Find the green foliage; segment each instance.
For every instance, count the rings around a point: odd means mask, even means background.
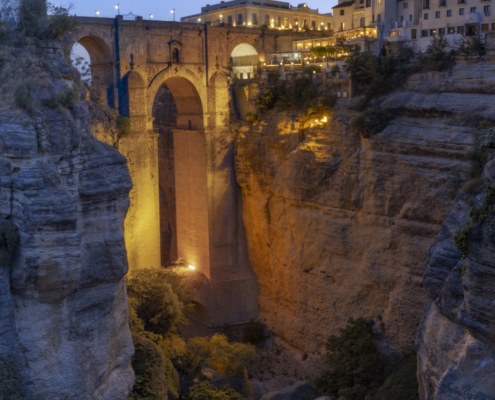
[[[48,11],[50,15],[44,30],[44,37],[51,39],[61,36],[66,33],[71,32],[77,28],[78,24],[77,18],[69,14],[70,10],[72,7],[71,5],[67,8],[60,6],[56,6],[51,3],[47,3],[48,7]]]
[[[19,13],[19,26],[23,35],[23,36],[41,39],[43,38],[43,24],[46,23],[47,3],[43,0],[23,0],[20,2]]]
[[[243,396],[231,388],[227,386],[220,388],[214,387],[211,383],[207,382],[203,382],[198,385],[192,386],[190,390],[188,400],[245,400]]]
[[[127,137],[131,134],[131,122],[130,118],[121,116],[119,115],[117,118],[117,137],[120,139]]]
[[[48,107],[53,109],[57,109],[60,107],[65,107],[71,110],[75,108],[77,100],[79,100],[81,95],[81,91],[78,85],[74,84],[72,86],[66,89],[62,94],[54,95],[44,101],[43,104]]]
[[[253,124],[257,122],[258,118],[259,117],[255,114],[251,113],[246,113],[246,121],[251,122]]]
[[[262,322],[251,319],[245,326],[243,330],[243,341],[255,345],[261,343],[265,339],[266,335],[265,333],[266,329],[266,325]]]
[[[273,91],[269,89],[265,89],[258,98],[258,105],[261,113],[264,113],[272,109],[275,103],[275,97]]]
[[[316,46],[311,49],[312,54],[313,54],[316,56],[326,56],[327,54],[327,48],[322,46]]]
[[[352,119],[351,125],[357,133],[358,133],[364,138],[369,138],[372,134],[376,134],[384,130],[393,116],[385,109],[376,107],[374,108],[368,108],[365,112],[361,114],[353,120]]]
[[[246,363],[250,361],[255,355],[255,350],[252,345],[237,343],[229,343],[225,335],[216,334],[211,337],[197,337],[193,338],[188,341],[188,348],[191,353],[192,359],[192,367],[198,366],[200,362],[205,362],[213,369],[225,375],[240,374],[245,367]]]
[[[269,29],[269,26],[264,24],[265,25],[261,25],[260,24],[259,29]]]
[[[9,34],[11,30],[10,27],[11,26],[4,21],[0,21],[0,44],[2,44],[6,43],[9,37]],[[0,67],[1,69],[1,64]]]
[[[452,67],[455,61],[455,50],[447,51],[449,46],[448,42],[446,38],[442,36],[433,36],[431,41],[426,50],[427,60],[427,69],[435,71],[443,71],[448,69]]]
[[[27,399],[23,396],[22,391],[21,379],[20,378],[17,366],[12,362],[6,360],[0,355],[0,400],[23,400]]]
[[[24,81],[18,81],[15,92],[15,100],[17,107],[28,111],[29,112],[33,111],[33,107],[30,90],[27,85]]]
[[[128,400],[161,400],[167,397],[166,374],[166,360],[161,350],[158,345],[152,341],[134,332],[132,336],[135,350],[135,353],[132,359],[132,367],[135,373],[135,383],[132,391]]]
[[[287,110],[291,109],[295,107],[295,103],[291,96],[288,94],[283,94],[278,97],[274,104],[274,107],[279,111]]]
[[[128,281],[128,294],[131,307],[141,321],[145,330],[151,332],[159,334],[164,334],[175,332],[179,326],[188,324],[186,316],[194,308],[190,302],[192,298],[192,287],[176,272],[161,267],[159,268],[145,268],[140,270],[137,274],[130,277]]]
[[[308,65],[302,68],[303,75],[304,74],[311,76],[313,75],[313,72],[320,73],[321,73],[321,67],[318,65]]]
[[[335,75],[341,71],[341,70],[339,66],[337,65],[333,65],[331,69],[331,72],[333,76],[337,76]]]
[[[419,400],[419,395],[417,377],[417,356],[414,351],[397,365],[398,366],[393,367],[392,373],[388,376],[383,384],[372,398],[372,400],[389,400],[393,399],[408,400]]]
[[[14,224],[7,220],[4,220],[0,225],[0,266],[10,266],[12,262],[16,246],[19,240],[19,233],[18,229]]]
[[[469,215],[470,219],[466,224],[466,226],[458,229],[454,235],[454,244],[465,257],[468,257],[469,245],[469,241],[472,235],[476,223],[482,223],[489,217],[495,215],[495,183],[494,185],[490,185],[486,188],[485,195],[482,205],[478,207],[473,206],[470,211]]]
[[[384,362],[379,355],[376,348],[376,336],[372,329],[372,324],[362,318],[355,320],[351,318],[345,329],[340,330],[341,334],[338,338],[334,335],[329,337],[326,347],[328,352],[326,361],[328,368],[316,382],[316,389],[318,394],[338,397],[345,396],[347,400],[362,400],[366,394],[371,393],[379,387],[383,379]]]

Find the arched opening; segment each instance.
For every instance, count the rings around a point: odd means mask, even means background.
[[[111,50],[105,41],[95,36],[86,36],[79,39],[74,45],[74,50],[71,54],[76,53],[84,58],[89,57],[90,78],[86,82],[90,85],[92,98],[96,101],[101,101],[112,106],[114,105],[113,92],[113,70]],[[82,46],[85,51],[78,49],[78,45]]]
[[[178,48],[174,48],[172,52],[172,62],[176,63],[180,63],[180,53]]]
[[[256,50],[252,45],[245,43],[241,43],[234,48],[231,54],[232,71],[232,75],[234,79],[250,79],[255,77],[259,60],[259,56]]]
[[[179,77],[173,77],[166,80],[159,88],[155,96],[152,109],[153,129],[158,135],[159,196],[160,206],[160,223],[161,261],[163,266],[181,256],[187,258],[185,254],[178,254],[178,240],[177,213],[177,209],[181,210],[189,199],[178,199],[182,203],[177,206],[176,195],[176,148],[174,144],[174,130],[199,131],[203,129],[203,107],[199,94],[194,86],[189,80]],[[194,169],[195,163],[188,162],[183,155],[179,161],[183,166],[187,162],[187,169]],[[199,265],[199,257],[191,256],[185,261]],[[195,196],[189,189],[187,195]],[[190,146],[192,142],[188,142],[185,146]],[[180,185],[187,183],[181,180]],[[182,133],[181,138],[188,134]]]

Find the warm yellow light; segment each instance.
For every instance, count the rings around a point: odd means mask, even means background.
[[[251,22],[249,22],[248,25],[251,25]]]
[[[324,117],[322,120],[322,122],[327,122],[327,117]]]
[[[189,265],[188,269],[189,268],[191,270],[195,270],[195,266]]]
[[[313,71],[313,74],[317,73],[315,72],[317,71]]]

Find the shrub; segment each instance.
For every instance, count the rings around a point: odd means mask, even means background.
[[[335,75],[341,71],[341,70],[339,66],[337,65],[333,65],[331,69],[331,72],[333,76],[337,76]]]
[[[166,360],[160,348],[152,341],[138,334],[134,333],[132,335],[135,351],[132,361],[132,367],[135,373],[135,381],[133,389],[129,396],[129,400],[161,400],[167,397],[166,372]]]
[[[477,207],[473,206],[470,211],[469,215],[470,219],[466,224],[466,226],[458,229],[454,235],[454,244],[465,257],[468,257],[469,241],[472,235],[475,223],[482,223],[489,217],[495,215],[495,185],[489,185],[486,189],[485,197],[481,206]]]
[[[295,104],[293,100],[290,95],[284,94],[282,94],[274,104],[274,107],[279,111],[288,110],[294,108]]]
[[[376,336],[372,329],[372,323],[360,318],[356,320],[351,318],[345,329],[340,329],[341,337],[330,336],[326,345],[328,351],[327,360],[328,369],[316,382],[316,387],[319,394],[338,397],[345,395],[347,400],[362,400],[365,394],[370,393],[377,389],[382,381],[384,364],[376,349]]]
[[[248,321],[243,330],[243,341],[255,345],[261,343],[265,339],[266,335],[265,333],[266,329],[266,325],[264,323],[252,319]]]
[[[246,121],[251,122],[253,124],[257,122],[258,118],[258,116],[252,113],[247,113],[246,116]]]
[[[121,116],[117,116],[117,135],[118,139],[121,139],[127,137],[131,134],[131,122],[130,118]]]
[[[321,67],[318,65],[306,65],[302,70],[303,74],[310,75],[310,76],[314,73],[312,72],[321,73]]]
[[[56,6],[52,3],[48,3],[48,11],[50,15],[46,26],[44,30],[44,37],[51,39],[56,38],[64,34],[72,31],[76,29],[78,25],[78,21],[76,17],[69,15],[72,5],[67,8],[60,6]]]
[[[203,382],[198,385],[192,386],[190,390],[188,399],[191,400],[244,400],[243,396],[231,388],[226,386],[219,388],[214,387],[211,383],[207,382]]]
[[[240,343],[229,343],[225,335],[216,334],[211,337],[196,337],[189,340],[188,347],[192,356],[192,365],[194,369],[202,361],[209,365],[213,369],[225,375],[240,374],[245,367],[246,363],[250,361],[255,355],[255,350],[253,346]]]
[[[325,56],[327,55],[327,51],[326,47],[320,46],[314,46],[316,47],[312,47],[311,50],[312,54],[316,56]]]
[[[18,229],[14,224],[7,220],[4,220],[0,225],[0,266],[10,266],[14,257],[15,249],[19,239],[19,233]]]
[[[447,51],[449,46],[448,42],[446,38],[442,36],[436,36],[431,38],[432,39],[426,50],[426,54],[428,58],[427,68],[431,70],[438,71],[443,71],[448,69],[454,65],[455,59],[455,50]]]
[[[260,111],[260,112],[264,113],[273,108],[275,101],[275,97],[273,92],[269,89],[265,89],[260,95],[258,98],[258,104]]]
[[[186,316],[194,308],[190,302],[192,298],[192,288],[183,279],[178,273],[159,267],[161,268],[148,268],[142,269],[135,275],[130,277],[128,281],[128,292],[131,307],[142,322],[145,330],[155,333],[162,334],[173,332],[180,326],[188,324]]]
[[[380,132],[385,129],[389,122],[392,116],[386,109],[382,108],[369,108],[363,113],[354,119],[351,123],[351,125],[357,133],[358,133],[364,138],[369,138],[372,134],[376,134]]]
[[[419,400],[419,395],[417,377],[417,355],[414,351],[397,365],[393,367],[392,372],[386,379],[382,386],[381,386],[371,400],[395,399],[406,400]]]
[[[45,0],[21,0],[19,8],[19,26],[23,35],[27,37],[31,37],[39,39],[43,38],[43,25],[46,21],[47,6]]]
[[[15,100],[17,107],[28,111],[32,111],[33,106],[32,105],[31,94],[29,89],[27,85],[24,81],[19,81],[17,84],[15,94]]]
[[[264,24],[264,25],[259,26],[259,29],[269,29],[269,26]]]
[[[23,400],[27,399],[23,396],[22,391],[21,378],[20,378],[17,366],[13,362],[5,360],[1,355],[0,357],[0,400]]]

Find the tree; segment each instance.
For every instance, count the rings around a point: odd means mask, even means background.
[[[480,40],[479,33],[475,36],[456,35],[455,43],[457,53],[463,55],[466,59],[470,56],[476,56],[480,57],[486,55],[486,51],[485,44]]]

